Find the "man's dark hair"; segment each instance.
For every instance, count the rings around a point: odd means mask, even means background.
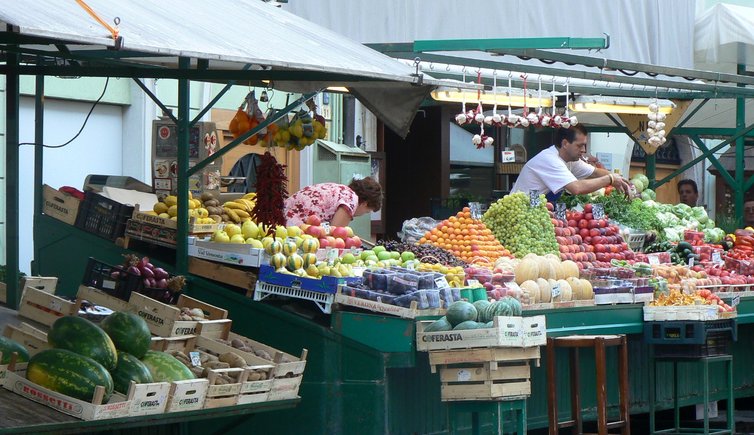
[[[588,132],[585,126],[581,124],[578,124],[567,129],[561,128],[557,129],[555,145],[559,149],[561,146],[563,138],[568,142],[573,142],[575,139],[577,133],[580,133],[586,136]]]
[[[695,194],[698,194],[698,189],[697,185],[695,181],[690,179],[685,179],[680,181],[679,181],[677,185],[678,192],[680,193],[681,187],[684,185],[690,185],[692,188]]]

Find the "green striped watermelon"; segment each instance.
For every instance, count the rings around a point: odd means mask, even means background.
[[[0,358],[0,364],[9,364],[13,353],[14,352],[18,353],[17,362],[27,362],[29,359],[29,354],[27,349],[21,344],[4,336],[0,336],[0,353],[2,354],[2,358]]]
[[[74,316],[66,316],[58,319],[54,322],[47,336],[48,342],[53,348],[68,350],[93,359],[101,364],[108,370],[115,369],[117,362],[117,354],[115,346],[109,336],[100,328],[89,320]]]
[[[118,352],[118,361],[116,369],[110,372],[113,379],[114,386],[114,390],[123,394],[127,395],[132,380],[138,384],[154,382],[149,368],[136,357],[125,352]]]
[[[104,319],[101,323],[102,328],[112,340],[116,348],[120,351],[126,352],[138,358],[142,358],[150,348],[151,340],[151,334],[148,326],[144,319],[132,313],[122,312],[115,312]]]
[[[174,381],[195,379],[194,374],[182,363],[170,354],[163,352],[149,350],[141,360],[150,370],[154,382],[170,382]]]
[[[106,369],[100,364],[92,359],[64,349],[50,349],[42,351],[31,357],[28,363],[26,374],[27,379],[45,388],[85,401],[92,401],[96,386],[103,386],[105,390],[105,403],[113,393],[113,379]]]

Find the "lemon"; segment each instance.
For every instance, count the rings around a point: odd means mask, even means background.
[[[241,244],[245,243],[245,240],[241,234],[234,234],[230,239],[230,243]]]
[[[164,202],[168,207],[173,206],[175,206],[177,203],[177,197],[173,195],[169,195],[164,198]]]
[[[171,216],[167,213],[160,213],[158,216],[165,219],[169,219],[170,217]]]
[[[234,224],[229,224],[225,226],[225,231],[228,235],[231,238],[236,235],[241,235],[241,229],[238,225]]]
[[[162,202],[158,202],[153,206],[153,211],[159,215],[159,214],[166,213],[168,209],[168,205]]]
[[[171,218],[178,216],[177,215],[178,210],[177,205],[172,205],[168,208],[167,213]]]

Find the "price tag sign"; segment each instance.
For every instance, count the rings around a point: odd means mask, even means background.
[[[688,260],[688,265],[689,267],[693,267],[694,265],[695,260],[694,257],[689,257]]]
[[[329,235],[331,230],[331,228],[329,222],[323,222],[321,225],[321,226],[325,232],[326,235]]]
[[[740,302],[741,298],[740,294],[739,296],[735,296],[732,300],[730,306],[732,307],[736,307]]]
[[[195,351],[193,351],[189,353],[189,355],[191,360],[191,364],[196,367],[201,365],[201,361],[199,352]]]
[[[351,247],[350,249],[350,253],[357,257],[360,255],[363,250],[361,248]]]
[[[479,281],[474,279],[471,279],[467,280],[467,285],[470,287],[481,287],[481,285]]]
[[[331,248],[327,248],[326,255],[327,262],[329,266],[333,266],[335,261],[338,257],[338,250],[336,249]]]
[[[561,221],[566,221],[566,207],[565,203],[560,202],[555,204],[555,218]]]
[[[404,267],[407,269],[412,271],[415,270],[416,266],[416,262],[414,261],[409,261],[405,263],[404,262]]]
[[[552,287],[552,298],[553,300],[561,295],[561,289],[559,284],[556,284],[556,285]]]
[[[592,211],[593,219],[597,220],[600,219],[604,219],[605,215],[604,210],[604,206],[601,204],[593,204],[592,209]]]
[[[648,260],[648,263],[651,265],[659,265],[660,263],[659,256],[655,255],[649,255],[647,256]]]
[[[481,219],[482,215],[481,210],[481,204],[477,202],[470,202],[469,205],[471,218],[475,220],[477,220]]]
[[[721,263],[723,263],[720,252],[718,251],[714,251],[711,256],[711,258],[712,262],[720,264]]]
[[[502,153],[502,160],[501,158],[502,163],[515,163],[515,151],[511,150],[503,150]]]
[[[539,192],[540,191],[534,190],[530,190],[529,194],[530,202],[530,206],[533,207],[538,207],[540,203]]]
[[[434,279],[435,282],[438,288],[442,289],[447,288],[451,287],[450,286],[445,277],[443,276]]]

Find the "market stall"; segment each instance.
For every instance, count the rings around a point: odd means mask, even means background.
[[[632,178],[636,199],[610,193],[573,197],[551,204],[537,194],[511,193],[484,209],[473,203],[441,221],[424,220],[410,228],[416,237],[367,245],[347,226],[327,226],[316,217],[301,225],[285,225],[266,194],[284,186],[278,171],[264,192],[223,197],[189,188],[188,177],[206,167],[234,144],[254,139],[272,147],[310,146],[323,128],[304,110],[288,115],[312,95],[307,93],[273,116],[257,119],[252,100],[231,126],[235,140],[216,155],[188,168],[188,80],[275,81],[282,89],[317,90],[328,84],[343,83],[398,132],[406,130],[431,81],[414,68],[399,68],[380,56],[361,69],[340,70],[353,59],[329,59],[320,66],[246,56],[232,64],[217,62],[214,54],[181,57],[193,47],[156,49],[145,42],[131,44],[125,23],[121,31],[127,50],[117,57],[128,59],[128,47],[138,48],[133,64],[76,52],[43,53],[29,45],[53,46],[58,40],[26,23],[17,10],[7,21],[18,25],[20,32],[7,32],[8,64],[9,120],[18,112],[17,74],[112,75],[130,77],[170,77],[179,78],[179,110],[175,122],[180,132],[176,193],[132,208],[119,203],[114,211],[122,225],[114,229],[92,220],[98,195],[88,191],[81,205],[53,189],[66,207],[43,204],[41,166],[38,160],[35,274],[60,278],[54,292],[26,284],[18,293],[17,258],[8,262],[7,297],[22,317],[54,329],[61,319],[76,318],[83,300],[118,313],[132,312],[146,324],[152,343],[192,371],[214,370],[192,361],[208,354],[239,363],[205,374],[217,394],[204,402],[219,409],[160,415],[167,424],[182,416],[206,420],[184,430],[198,432],[219,427],[210,417],[276,409],[275,399],[255,407],[241,403],[241,393],[284,393],[286,410],[237,422],[264,432],[295,433],[304,425],[314,433],[424,433],[447,430],[445,401],[513,399],[523,402],[529,428],[547,427],[548,386],[565,387],[569,377],[544,373],[545,339],[571,335],[628,334],[630,413],[645,413],[655,401],[646,387],[656,343],[646,339],[645,329],[655,323],[725,321],[732,325],[718,342],[679,343],[693,356],[735,355],[732,372],[737,397],[752,396],[749,354],[745,350],[750,338],[753,230],[739,229],[727,236],[703,210],[660,204],[653,199],[654,176]],[[720,371],[704,386],[695,369],[684,372],[683,388],[673,394],[670,376],[657,377],[657,409],[669,409],[674,395],[682,405],[699,404],[702,389],[707,401],[728,399]],[[552,111],[506,114],[508,128],[566,128],[579,120]],[[249,391],[250,378],[267,366],[281,390]],[[457,123],[503,124],[493,113],[488,123],[480,101],[477,110],[461,110]],[[710,96],[711,85],[679,83],[666,96]],[[116,38],[73,33],[61,39],[121,47]],[[17,203],[17,174],[9,167],[8,202],[11,216]],[[593,389],[594,359],[582,357],[583,383]],[[486,389],[464,378],[470,367],[486,370]],[[750,88],[714,85],[716,93],[748,97]],[[588,396],[579,405],[586,419],[595,418],[595,400]],[[343,43],[356,60],[374,55],[370,51]],[[514,382],[503,373],[497,371],[498,363],[516,366]],[[37,56],[50,61],[60,58],[84,64],[62,66],[38,61]],[[645,142],[656,145],[665,131],[655,127]],[[8,142],[18,142],[17,120],[9,123]],[[175,275],[187,275],[187,288],[169,286]],[[469,351],[478,359],[456,359],[464,348],[493,350]],[[304,363],[306,370],[278,373],[278,368]],[[267,14],[260,26],[276,15],[251,2],[248,7]],[[37,103],[41,121],[43,88],[38,80]],[[568,394],[557,397],[560,409],[570,408]],[[490,146],[482,130],[472,145]],[[82,217],[71,222],[61,208],[79,213]],[[619,404],[612,392],[605,398],[611,409]],[[743,125],[728,142],[748,134]],[[26,382],[13,365],[11,379]],[[257,63],[273,67],[256,69],[240,66]],[[17,219],[9,219],[9,233],[19,225]],[[265,168],[273,172],[280,168],[271,160]],[[311,34],[312,41],[323,34],[300,27]],[[125,420],[130,426],[153,420]],[[257,355],[257,345],[272,359]],[[481,344],[463,345],[482,336]],[[747,78],[731,77],[746,85]]]

